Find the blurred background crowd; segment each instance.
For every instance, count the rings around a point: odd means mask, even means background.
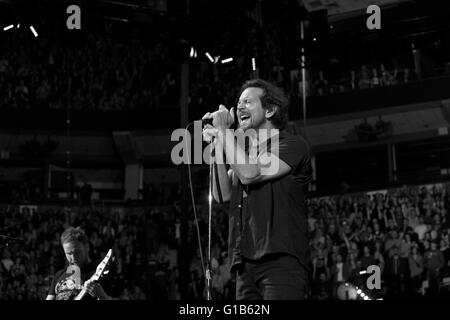
[[[170,132],[179,127],[182,108],[192,121],[221,104],[235,106],[240,85],[246,80],[260,77],[282,87],[289,97],[289,130],[310,137],[315,170],[307,210],[311,253],[309,299],[323,300],[353,297],[366,280],[369,265],[380,266],[381,288],[366,293],[373,298],[422,297],[446,296],[450,287],[449,245],[450,219],[450,146],[447,138],[450,119],[449,88],[450,78],[450,45],[448,0],[391,1],[382,30],[366,30],[366,18],[357,1],[340,1],[351,14],[347,19],[331,15],[338,1],[257,0],[235,1],[181,1],[125,0],[118,2],[92,0],[83,2],[82,30],[66,30],[66,3],[54,0],[17,2],[0,0],[0,181],[0,300],[44,299],[55,272],[64,268],[65,259],[58,236],[69,226],[81,226],[89,235],[91,260],[97,264],[112,247],[116,260],[110,274],[104,278],[107,293],[121,299],[179,299],[184,295],[193,299],[205,299],[204,264],[206,258],[208,209],[202,200],[197,209],[201,246],[200,250],[192,205],[183,211],[188,190],[186,180],[180,180],[179,167],[170,162]],[[214,205],[212,242],[213,300],[229,300],[235,298],[234,281],[229,269],[227,248],[228,215],[226,206]],[[197,199],[207,199],[208,175],[206,166],[199,166],[192,191]],[[189,66],[187,101],[182,101],[181,90],[187,79],[181,76],[182,65]],[[181,243],[181,226],[187,216],[187,243]],[[182,266],[188,264],[189,276],[181,281]],[[138,189],[131,199],[126,191]],[[40,36],[29,31],[32,23]],[[356,137],[349,140],[347,132],[354,132]],[[301,38],[301,26],[305,26],[305,36]],[[187,292],[180,292],[187,281]],[[323,9],[311,8],[314,3]]]
[[[295,33],[299,26],[284,23],[282,18],[278,17],[261,26],[251,19],[244,25],[222,25],[218,34],[209,43],[212,57],[218,57],[217,63],[211,63],[205,55],[209,49],[192,45],[185,48],[170,38],[174,31],[171,26],[158,26],[160,32],[148,37],[140,28],[133,28],[128,36],[119,38],[111,30],[91,31],[85,34],[82,40],[61,34],[55,30],[48,30],[36,40],[31,32],[24,28],[2,35],[3,40],[0,44],[0,108],[65,110],[69,104],[72,110],[95,111],[134,110],[153,110],[176,103],[180,84],[178,65],[181,50],[188,56],[189,50],[196,49],[195,63],[191,65],[190,102],[193,106],[212,105],[219,103],[234,105],[238,88],[244,80],[253,77],[251,57],[256,59],[257,75],[277,84],[293,97],[303,95],[300,59],[297,44],[293,47],[286,36]],[[422,51],[416,48],[402,48],[384,58],[381,54],[365,56],[359,64],[339,58],[331,53],[329,59],[307,66],[307,96],[321,96],[377,87],[404,84],[420,78],[450,74],[450,64],[435,53],[444,44],[438,43],[423,45]],[[234,59],[226,65],[218,62],[230,56]],[[380,53],[387,48],[376,48]]]
[[[449,243],[450,221],[449,211],[450,201],[450,184],[441,184],[426,186],[412,186],[372,193],[346,194],[308,200],[308,220],[310,240],[311,260],[309,267],[311,272],[309,299],[344,299],[338,293],[339,286],[348,283],[356,287],[366,281],[360,271],[366,271],[371,264],[381,268],[381,289],[367,294],[385,298],[400,297],[426,297],[447,296],[450,278],[450,248]],[[111,275],[107,277],[111,295],[124,299],[179,299],[177,262],[180,237],[179,207],[175,202],[148,208],[96,208],[92,206],[82,206],[70,208],[33,208],[14,206],[2,207],[0,219],[0,234],[14,235],[24,241],[3,241],[1,249],[0,278],[0,296],[5,299],[44,299],[53,274],[64,266],[65,259],[59,238],[62,231],[69,226],[78,226],[86,230],[90,240],[90,255],[94,262],[101,261],[109,248],[113,248],[116,259]],[[227,245],[228,221],[226,206],[215,206],[213,213],[212,232],[212,277],[213,296],[215,300],[234,299],[234,281],[228,266]],[[189,293],[192,298],[205,299],[204,271],[198,246],[196,226],[191,209],[188,230],[190,274]],[[208,212],[206,206],[200,205],[198,209],[199,226],[204,256],[207,244]]]

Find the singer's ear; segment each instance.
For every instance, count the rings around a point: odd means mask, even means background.
[[[267,109],[265,111],[265,115],[266,119],[269,119],[275,115],[278,110],[278,106],[274,105],[272,105]]]

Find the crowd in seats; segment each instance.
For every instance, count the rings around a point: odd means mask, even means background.
[[[169,105],[178,105],[180,90],[180,64],[187,59],[189,52],[183,46],[175,44],[169,28],[161,27],[161,32],[150,40],[136,28],[126,40],[119,40],[109,33],[93,31],[76,40],[64,39],[65,35],[55,34],[50,30],[44,30],[39,38],[35,38],[25,28],[1,35],[4,39],[0,45],[0,107],[16,109],[41,109],[66,110],[68,104],[72,110],[78,111],[153,110]],[[228,104],[236,101],[236,92],[244,80],[251,77],[249,48],[251,43],[243,45],[235,42],[229,26],[220,32],[217,38],[213,55],[225,60],[224,52],[230,52],[234,60],[231,64],[211,63],[200,49],[197,57],[191,60],[189,101],[194,105],[209,105],[218,101]]]
[[[176,103],[177,99],[178,85],[174,82],[177,65],[173,57],[175,53],[170,51],[163,41],[145,45],[137,40],[137,36],[133,35],[128,42],[120,42],[113,39],[111,35],[103,33],[89,33],[84,41],[72,42],[61,37],[44,36],[36,39],[26,30],[17,30],[9,35],[3,35],[5,39],[0,48],[0,106],[8,108],[65,110],[69,103],[72,110],[99,111],[128,110],[152,110],[161,104]]]
[[[366,270],[371,265],[379,265],[381,273],[381,288],[366,294],[390,298],[410,296],[433,297],[448,294],[448,278],[450,274],[450,249],[449,244],[450,222],[449,212],[450,200],[450,189],[448,183],[429,187],[407,187],[370,194],[347,194],[308,200],[308,220],[311,255],[311,273],[309,299],[338,299],[338,288],[343,284],[363,286],[364,279],[360,272]],[[0,215],[0,234],[12,236],[24,241],[0,239],[0,299],[44,299],[53,274],[64,266],[65,260],[59,238],[62,231],[70,225],[85,228],[90,240],[90,253],[93,261],[100,261],[109,248],[113,248],[116,260],[109,280],[111,295],[123,299],[180,299],[179,283],[180,209],[178,204],[166,206],[162,205],[142,208],[116,208],[74,207],[70,209],[60,207],[29,209],[16,206],[2,207]],[[215,205],[213,210],[211,262],[212,276],[212,295],[215,300],[234,300],[235,283],[228,266],[227,244],[228,224],[226,206]],[[189,264],[190,276],[188,288],[188,296],[198,299],[206,299],[204,271],[201,261],[206,259],[208,227],[208,206],[199,204],[197,211],[203,251],[198,250],[197,232],[193,211],[189,208],[188,232]]]
[[[361,67],[353,69],[346,73],[341,74],[339,78],[335,76],[328,79],[326,75],[324,75],[324,71],[312,72],[309,74],[312,78],[307,89],[309,94],[313,96],[320,96],[347,92],[351,91],[382,87],[385,86],[393,86],[399,84],[405,84],[417,80],[417,75],[411,67],[398,67],[386,68],[384,64],[382,63],[378,65],[362,65]],[[298,92],[302,92],[300,88]]]
[[[312,258],[312,284],[311,298],[316,299],[325,299],[338,298],[337,291],[340,285],[347,283],[355,285],[359,283],[365,284],[361,271],[366,271],[370,265],[378,265],[381,270],[381,288],[377,291],[365,290],[368,295],[382,295],[388,298],[448,295],[448,284],[446,278],[450,277],[450,248],[449,244],[450,224],[450,189],[448,185],[435,185],[431,188],[406,187],[390,191],[386,194],[380,193],[369,195],[353,195],[310,200],[308,217]]]
[[[142,41],[143,36],[138,29],[132,30],[127,40],[117,40],[109,33],[92,31],[81,40],[71,42],[62,36],[46,35],[47,30],[37,39],[24,28],[1,35],[4,39],[0,45],[0,108],[8,108],[65,110],[69,103],[72,110],[98,111],[131,110],[155,110],[167,105],[177,105],[180,92],[180,47],[176,47],[169,39],[169,32],[164,29],[151,41]],[[302,75],[296,50],[287,50],[291,45],[283,40],[284,25],[279,20],[262,27],[249,23],[247,31],[239,38],[231,25],[219,30],[211,54],[221,58],[213,64],[205,57],[206,49],[196,48],[198,55],[190,62],[189,99],[192,106],[209,106],[221,103],[230,106],[235,104],[239,87],[245,80],[257,75],[275,83],[291,95],[302,95]],[[308,68],[307,96],[318,96],[410,82],[418,78],[412,65],[404,65],[391,60],[378,62],[369,61],[364,65],[337,72],[326,69]],[[257,71],[253,72],[251,66],[251,57],[256,57]],[[230,64],[223,64],[219,61],[229,56],[234,59]]]

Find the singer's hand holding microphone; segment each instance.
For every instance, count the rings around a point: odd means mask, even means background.
[[[212,125],[208,123],[204,125],[203,134],[203,140],[207,142],[211,142],[212,138],[217,136],[220,131],[224,131],[229,128],[234,122],[234,110],[233,106],[229,111],[224,105],[220,105],[218,110],[212,113],[208,112],[202,117],[202,121],[212,119]]]

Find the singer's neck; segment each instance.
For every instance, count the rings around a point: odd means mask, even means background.
[[[270,121],[267,120],[261,124],[258,128],[250,128],[246,129],[246,131],[251,129],[255,130],[257,137],[259,138],[260,133],[263,132],[264,136],[268,136],[266,135],[269,134],[274,130],[278,130],[277,129]],[[237,131],[240,130],[244,130],[239,128],[235,130]]]
[[[261,139],[261,138],[264,139],[264,140],[273,135],[273,132],[278,131],[273,125],[270,121],[265,121],[263,124],[256,129],[256,133],[258,141],[262,140]]]

